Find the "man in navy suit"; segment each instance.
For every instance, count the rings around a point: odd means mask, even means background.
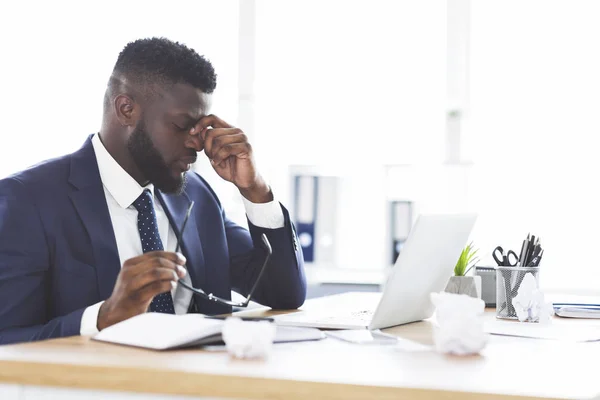
[[[210,96],[216,86],[216,75],[210,62],[184,45],[160,37],[130,42],[120,53],[106,89],[102,126],[99,133],[90,136],[79,150],[72,154],[45,162],[0,181],[0,344],[76,335],[89,335],[133,316],[149,311],[182,314],[189,312],[216,314],[230,312],[232,307],[191,293],[178,280],[228,300],[232,289],[245,295],[256,281],[267,253],[261,242],[261,234],[266,235],[272,247],[272,255],[253,299],[272,308],[292,309],[301,306],[305,300],[306,288],[301,250],[287,210],[274,200],[273,193],[256,169],[252,148],[243,132],[209,112]],[[228,220],[216,195],[205,181],[194,172],[187,172],[203,149],[218,175],[238,187],[246,209],[249,231]],[[179,231],[191,201],[195,204],[181,237],[181,252],[177,252]]]

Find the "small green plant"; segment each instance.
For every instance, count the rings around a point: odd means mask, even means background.
[[[476,264],[479,260],[479,258],[474,258],[478,250],[474,248],[472,242],[463,249],[454,269],[454,276],[465,276]]]

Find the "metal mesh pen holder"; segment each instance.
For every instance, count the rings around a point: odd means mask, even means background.
[[[532,274],[535,279],[537,288],[539,288],[539,267],[522,267],[500,266],[496,268],[496,317],[503,319],[517,319],[517,315],[513,303],[514,298],[516,297],[523,280],[527,274]]]

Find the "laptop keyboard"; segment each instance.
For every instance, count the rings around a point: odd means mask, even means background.
[[[362,321],[369,322],[374,314],[373,310],[362,310],[364,311],[359,311],[351,312],[350,314],[350,318],[355,319]]]

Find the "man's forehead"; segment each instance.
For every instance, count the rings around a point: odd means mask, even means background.
[[[168,111],[182,114],[186,114],[193,119],[199,119],[203,116],[208,114],[211,104],[212,96],[188,84],[177,83],[169,86],[158,89],[159,96],[163,105]]]

